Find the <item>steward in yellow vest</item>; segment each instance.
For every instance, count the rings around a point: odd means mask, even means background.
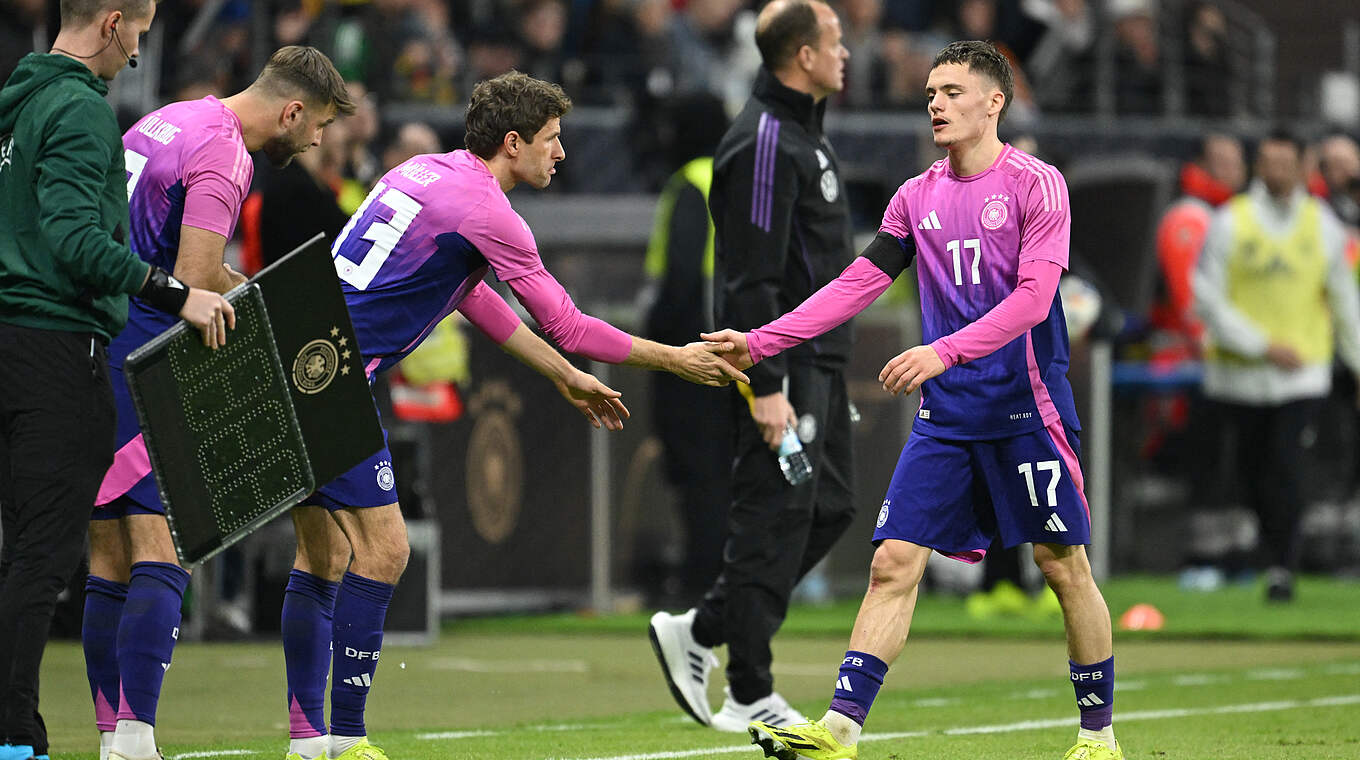
[[[1233,452],[1225,483],[1240,484],[1240,496],[1255,512],[1260,523],[1258,553],[1267,557],[1266,600],[1273,602],[1292,601],[1300,551],[1299,524],[1307,499],[1303,486],[1307,463],[1315,456],[1322,403],[1331,390],[1333,345],[1350,371],[1360,377],[1360,297],[1344,253],[1344,231],[1331,211],[1303,190],[1302,144],[1285,133],[1275,133],[1261,141],[1255,169],[1257,178],[1247,193],[1235,197],[1217,212],[1209,229],[1193,280],[1197,312],[1204,320],[1208,342],[1203,390],[1210,403],[1211,426],[1228,444],[1215,449]]]

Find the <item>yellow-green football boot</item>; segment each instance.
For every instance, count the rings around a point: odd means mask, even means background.
[[[1116,741],[1113,751],[1102,741],[1088,739],[1082,739],[1063,756],[1063,760],[1124,760],[1124,753]]]
[[[757,721],[750,724],[748,731],[753,743],[759,745],[767,757],[773,757],[779,760],[796,760],[801,757],[810,760],[857,760],[857,745],[842,746],[819,720],[784,727],[780,727]]]
[[[355,745],[337,756],[332,757],[328,752],[326,755],[327,760],[389,760],[387,754],[381,749],[372,744],[365,738]]]

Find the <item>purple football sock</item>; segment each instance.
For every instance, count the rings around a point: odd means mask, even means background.
[[[395,586],[346,572],[337,593],[333,622],[333,671],[331,689],[331,734],[341,736],[365,736],[364,715],[365,703],[379,659],[386,612]]]
[[[117,718],[121,720],[138,720],[153,726],[164,675],[170,664],[174,645],[178,636],[183,597],[191,576],[176,564],[157,562],[139,562],[132,565],[131,580],[117,636],[117,658],[121,688],[121,697]]]
[[[840,668],[835,690],[829,709],[849,717],[862,726],[881,686],[889,666],[874,655],[856,651],[847,651]]]
[[[101,732],[115,730],[119,700],[119,672],[117,654],[117,635],[129,586],[89,574],[85,587],[85,599],[82,628],[82,640],[97,728]]]
[[[1103,662],[1083,666],[1069,660],[1071,677],[1080,713],[1080,726],[1085,730],[1098,731],[1112,724],[1114,681],[1113,656]]]
[[[287,701],[289,709],[291,738],[305,738],[323,735],[326,731],[324,712],[325,687],[331,659],[332,618],[339,584],[294,568],[290,574],[284,597],[281,619],[281,628],[287,678]]]

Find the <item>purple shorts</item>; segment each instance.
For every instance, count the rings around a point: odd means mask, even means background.
[[[1090,540],[1090,518],[1079,461],[1080,446],[1076,433],[1058,419],[1043,429],[1008,438],[989,440],[944,440],[912,432],[904,448],[880,511],[873,539],[875,545],[886,539],[897,539],[929,547],[957,560],[979,562],[998,533],[1007,547],[1027,542],[1085,546]]]
[[[137,514],[159,514],[164,515],[165,511],[149,461],[135,409],[122,370],[110,366],[109,375],[116,407],[116,429],[115,458],[101,485],[91,517],[92,520],[109,520]]]
[[[302,505],[325,507],[329,512],[348,508],[368,508],[388,505],[398,501],[391,454],[387,444],[387,431],[383,427],[384,447],[340,476],[320,488],[303,501]]]

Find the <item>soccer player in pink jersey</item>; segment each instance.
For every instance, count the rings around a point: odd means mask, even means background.
[[[476,85],[466,115],[466,150],[415,156],[383,175],[331,247],[367,375],[371,377],[398,363],[455,309],[507,350],[532,342],[542,343],[483,279],[489,272],[505,283],[547,334],[567,351],[601,361],[668,371],[693,382],[716,386],[747,378],[717,355],[735,348],[732,343],[695,343],[677,348],[635,337],[581,311],[542,263],[532,232],[504,194],[520,182],[543,190],[566,155],[561,142],[561,119],[572,105],[559,86],[514,71]],[[368,741],[365,720],[366,702],[380,658],[386,609],[410,554],[387,447],[321,488],[292,513],[299,544],[282,612],[291,740],[285,760],[386,760],[386,752]],[[559,391],[576,400],[601,397],[608,389],[558,383]],[[331,707],[329,727],[322,714],[329,670]],[[565,374],[573,372],[569,364],[548,347]]]
[[[829,710],[821,720],[784,728],[753,722],[749,733],[769,757],[838,760],[856,757],[860,730],[888,670],[905,645],[920,581],[932,550],[962,561],[977,562],[997,534],[1008,547],[1032,541],[1035,561],[1063,606],[1071,678],[1080,714],[1079,738],[1064,760],[1122,760],[1112,729],[1113,663],[1110,614],[1092,576],[1084,547],[1091,533],[1078,456],[1078,423],[1067,377],[1069,346],[1057,284],[1068,263],[1070,213],[1065,182],[1058,170],[998,140],[998,126],[1012,95],[1012,73],[1006,60],[988,42],[962,41],[949,44],[935,57],[925,90],[934,141],[948,156],[902,185],[889,204],[876,239],[841,275],[788,314],[746,334],[727,329],[704,338],[738,344],[733,363],[742,368],[825,332],[867,307],[915,258],[922,311],[923,343],[889,360],[878,377],[890,394],[921,392],[921,406],[878,515],[870,582],[842,662]]]
[[[213,97],[169,104],[141,118],[123,137],[129,203],[131,246],[144,259],[189,285],[223,294],[246,278],[223,264],[224,253],[254,173],[250,152],[261,149],[272,163],[281,165],[320,141],[325,127],[338,115],[354,111],[340,76],[326,56],[312,48],[292,46],[278,50],[249,89],[220,101]],[[132,760],[158,758],[153,728],[162,683],[177,638],[182,598],[190,576],[179,564],[121,366],[130,352],[174,324],[175,319],[135,297],[130,301],[128,325],[109,346],[109,365],[117,411],[117,453],[99,491],[90,524],[91,552],[82,634],[102,756]]]

